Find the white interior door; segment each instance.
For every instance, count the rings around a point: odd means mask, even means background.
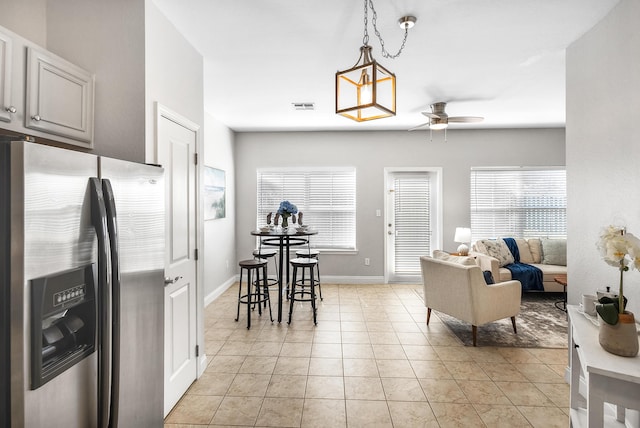
[[[165,295],[164,398],[164,412],[166,416],[191,384],[197,377],[196,286],[197,282],[196,239],[196,154],[197,134],[193,126],[185,126],[172,114],[165,114],[161,111],[158,117],[158,161],[165,169],[167,226],[166,230]]]
[[[439,210],[439,175],[437,170],[386,170],[386,206],[385,213],[386,235],[386,251],[385,278],[387,282],[415,282],[420,281],[421,275],[419,257],[425,255],[430,255],[433,249],[439,248]]]

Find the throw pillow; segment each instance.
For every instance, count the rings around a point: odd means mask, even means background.
[[[448,260],[448,259],[450,256],[450,254],[446,252],[439,250],[433,250],[432,255],[433,258],[435,259],[444,260]]]
[[[533,263],[541,263],[542,257],[542,253],[541,240],[538,238],[531,238],[527,240],[527,241],[533,259]]]
[[[479,241],[480,243],[479,248],[485,247],[483,252],[488,255],[497,259],[500,267],[510,264],[514,263],[514,258],[505,242],[501,239],[495,240],[483,240]]]
[[[472,266],[476,265],[476,261],[473,257],[465,256],[453,256],[446,252],[439,250],[433,250],[433,258],[436,259],[452,262],[467,266]]]
[[[483,271],[484,278],[487,285],[495,284],[495,282],[491,271],[485,270],[487,271]]]
[[[566,258],[566,239],[555,239],[541,238],[542,250],[542,264],[565,266],[567,265]]]
[[[533,257],[530,250],[529,246],[526,240],[522,238],[515,238],[519,253],[520,257],[520,262],[528,264],[534,263],[533,261]]]
[[[478,240],[472,244],[472,251],[479,252],[485,254],[487,254],[486,249],[483,242],[485,241],[483,240]]]

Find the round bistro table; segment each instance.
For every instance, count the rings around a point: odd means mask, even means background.
[[[278,262],[279,266],[278,277],[278,311],[277,318],[278,322],[282,321],[283,283],[283,273],[286,269],[286,284],[289,285],[289,278],[290,274],[288,261],[291,246],[309,245],[309,236],[318,234],[317,230],[307,228],[304,229],[293,227],[285,229],[278,227],[268,231],[257,230],[251,231],[251,235],[256,236],[260,238],[260,246],[265,245],[279,248],[279,257]],[[284,260],[287,260],[286,267],[284,265]]]

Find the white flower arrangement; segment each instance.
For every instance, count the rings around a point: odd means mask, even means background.
[[[608,264],[619,269],[620,275],[618,302],[601,300],[597,308],[598,312],[605,321],[610,324],[616,324],[618,320],[618,314],[624,313],[625,305],[626,304],[623,292],[623,274],[631,268],[640,271],[640,239],[631,233],[627,233],[625,227],[609,226],[602,230],[599,241],[597,243],[597,247],[604,261]]]

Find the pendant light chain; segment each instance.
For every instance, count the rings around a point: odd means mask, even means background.
[[[397,53],[393,55],[386,51],[384,42],[378,29],[377,28],[377,13],[375,9],[373,4],[373,0],[364,0],[364,31],[363,44],[367,45],[369,40],[368,29],[368,4],[372,11],[372,22],[374,29],[375,34],[380,42],[382,50],[382,56],[386,58],[394,59],[400,56],[405,46],[408,34],[408,27],[405,27],[405,31],[403,40],[401,45]]]
[[[363,45],[368,45],[369,38],[368,31],[368,0],[364,0],[364,28]]]

